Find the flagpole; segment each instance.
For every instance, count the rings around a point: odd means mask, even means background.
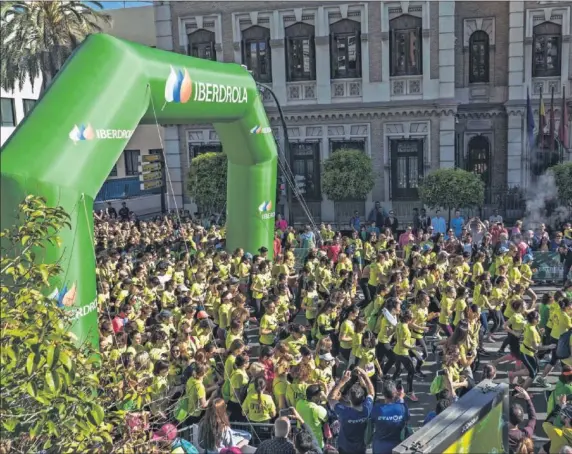
[[[543,150],[544,146],[544,130],[545,124],[544,126],[545,115],[543,97],[543,90],[540,86],[540,95],[539,114],[538,137],[538,142],[539,150]]]
[[[554,151],[555,141],[555,123],[554,102],[554,86],[552,86],[551,89],[551,103],[550,110],[551,108],[550,117],[550,147],[552,153]]]

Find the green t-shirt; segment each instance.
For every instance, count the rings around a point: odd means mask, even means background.
[[[311,429],[317,441],[319,447],[324,448],[323,431],[323,425],[327,420],[327,410],[323,407],[312,402],[308,402],[307,400],[299,400],[296,405],[296,410],[300,415],[304,421]]]
[[[273,398],[267,394],[261,394],[259,399],[259,394],[255,392],[247,395],[247,396],[242,405],[242,406],[249,420],[253,422],[266,422],[273,418],[276,414],[276,407]]]

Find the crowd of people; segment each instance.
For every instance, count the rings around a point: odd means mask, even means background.
[[[151,221],[120,219],[106,211],[95,215],[95,233],[101,349],[105,361],[118,361],[152,387],[152,403],[128,412],[127,424],[131,430],[146,430],[152,438],[182,452],[231,453],[242,452],[275,453],[364,453],[370,445],[374,454],[389,453],[412,432],[408,403],[417,401],[415,382],[428,380],[437,405],[425,420],[426,424],[473,388],[480,378],[494,380],[497,365],[508,362],[515,365],[507,377],[527,409],[513,402],[508,423],[511,453],[531,453],[530,444],[537,418],[527,390],[533,385],[549,388],[546,378],[554,369],[561,371],[558,385],[551,391],[549,415],[542,427],[550,441],[542,450],[552,454],[572,444],[572,281],[566,279],[572,265],[572,228],[568,222],[550,236],[543,225],[529,235],[520,222],[508,230],[501,219],[463,219],[459,212],[444,226],[421,210],[401,232],[396,218],[377,204],[365,223],[354,219],[346,235],[327,225],[297,231],[278,216],[272,261],[265,246],[256,251],[224,251],[225,228],[213,222],[200,225],[185,215],[176,214]],[[554,240],[564,265],[562,289],[538,298],[533,289],[532,250],[540,250]],[[430,357],[440,365],[437,375],[428,377],[424,365]],[[488,342],[504,341],[497,353],[486,349]],[[497,355],[492,363],[480,368],[482,357]],[[191,445],[180,435],[189,433],[195,427]],[[305,250],[300,264],[299,247]],[[528,413],[527,427],[521,427]]]

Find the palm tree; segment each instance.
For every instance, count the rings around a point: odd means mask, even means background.
[[[0,47],[1,62],[0,67],[0,87],[7,91],[12,91],[17,87],[21,90],[27,79],[33,85],[38,76],[42,76],[42,92],[46,88],[75,48],[91,33],[100,32],[103,25],[110,23],[111,19],[109,15],[99,11],[103,8],[101,2],[59,1],[9,1],[0,3],[0,33],[3,38]]]

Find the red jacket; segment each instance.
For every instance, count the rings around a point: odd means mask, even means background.
[[[281,253],[282,246],[281,245],[281,241],[279,238],[275,238],[273,244],[274,253],[274,257],[275,257]]]

